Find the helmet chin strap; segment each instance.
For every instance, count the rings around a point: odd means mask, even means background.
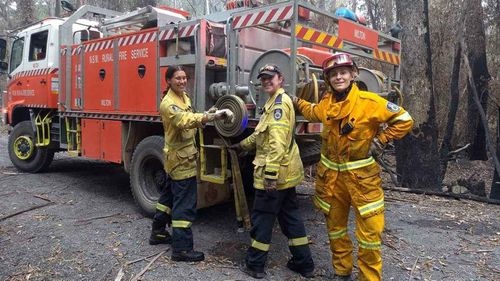
[[[332,88],[335,96],[336,101],[339,102],[345,100],[345,99],[349,93],[352,87],[354,79],[353,81],[352,79],[348,87],[344,90],[340,92],[337,91]]]

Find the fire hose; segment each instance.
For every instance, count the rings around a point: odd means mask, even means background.
[[[230,148],[231,144],[229,138],[237,136],[241,134],[246,129],[248,121],[248,115],[244,101],[240,98],[234,95],[227,95],[218,99],[215,106],[220,109],[230,109],[234,115],[234,122],[228,122],[225,120],[219,120],[215,121],[216,132],[217,132],[224,144],[225,148],[229,153],[231,166],[233,186],[234,197],[237,221],[238,225],[238,231],[249,230],[251,229],[250,215],[246,198],[239,162],[238,154],[235,150]]]

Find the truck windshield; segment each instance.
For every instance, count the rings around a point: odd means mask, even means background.
[[[22,37],[17,39],[13,42],[12,47],[10,63],[10,69],[9,73],[10,73],[16,69],[22,62],[24,43],[24,37]]]

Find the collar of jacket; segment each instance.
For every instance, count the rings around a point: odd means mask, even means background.
[[[267,112],[274,104],[276,99],[279,94],[285,94],[285,90],[283,88],[279,88],[274,94],[270,96],[268,100],[266,102],[264,106],[265,112]]]
[[[182,98],[177,95],[173,90],[169,89],[166,96],[170,98],[174,103],[177,106],[183,110],[185,110],[191,107],[191,103],[190,99],[187,95],[186,92],[183,92],[183,96]]]
[[[339,120],[344,118],[350,114],[353,110],[356,103],[359,97],[359,91],[358,87],[353,83],[350,91],[346,98],[340,102],[335,102],[335,95],[331,93],[330,97],[331,101],[330,106],[327,111],[327,116],[335,120]]]

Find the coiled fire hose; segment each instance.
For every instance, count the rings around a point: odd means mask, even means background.
[[[222,140],[226,148],[229,153],[231,165],[234,196],[236,214],[239,231],[240,233],[244,229],[248,231],[251,228],[250,215],[247,202],[240,168],[238,154],[235,150],[230,148],[231,144],[229,138],[240,135],[246,128],[248,124],[248,115],[244,101],[236,95],[227,95],[218,99],[215,105],[218,109],[230,109],[234,115],[234,121],[230,122],[226,120],[216,120],[215,122],[216,131]]]

